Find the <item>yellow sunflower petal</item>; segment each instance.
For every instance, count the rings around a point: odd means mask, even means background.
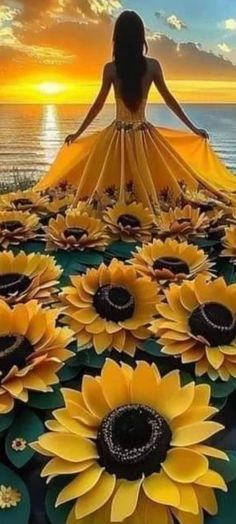
[[[172,510],[175,517],[179,524],[204,524],[204,518],[203,511],[200,509],[198,514],[194,515],[194,514],[181,511],[177,511],[173,508]]]
[[[89,468],[93,465],[93,460],[75,463],[69,462],[65,460],[61,459],[57,457],[54,457],[49,461],[43,469],[40,476],[44,477],[48,476],[69,475],[79,473]]]
[[[194,489],[192,485],[190,484],[179,484],[180,483],[177,484],[180,495],[180,509],[183,511],[190,512],[188,513],[196,514],[199,512],[199,508],[198,499]]]
[[[178,508],[180,504],[180,494],[177,487],[175,483],[170,479],[162,472],[158,473],[155,473],[144,480],[143,484],[143,488],[146,496],[155,502],[168,505],[173,506]]]
[[[76,504],[75,509],[76,518],[79,519],[83,518],[93,513],[105,505],[106,503],[111,497],[115,488],[116,482],[115,475],[110,475],[104,471],[102,476],[94,488],[79,499]]]
[[[212,470],[208,470],[208,472],[206,473],[197,480],[196,484],[198,484],[202,486],[208,487],[221,489],[223,491],[227,492],[228,489],[223,478],[222,478],[220,474]]]
[[[96,485],[100,478],[102,474],[103,470],[96,462],[89,468],[82,472],[76,477],[68,484],[62,490],[57,498],[55,506],[57,507],[67,502],[75,499],[82,496],[86,493],[90,491]]]
[[[122,480],[120,485],[114,496],[112,503],[111,514],[111,522],[121,522],[133,514],[136,508],[138,500],[139,494],[143,479],[140,479],[135,481]]]
[[[95,351],[99,354],[110,348],[112,344],[113,338],[112,334],[110,334],[105,331],[101,332],[103,333],[98,333],[93,336],[93,342]]]
[[[119,406],[125,405],[129,402],[130,398],[129,391],[126,380],[122,371],[119,365],[112,360],[108,359],[105,364],[102,370],[101,377],[101,383],[105,399],[111,408],[115,408]]]
[[[191,450],[192,449],[197,452],[204,455],[216,458],[223,460],[229,461],[229,459],[226,453],[223,451],[219,449],[208,446],[201,444],[198,444],[191,446]]]
[[[103,418],[107,415],[110,410],[109,406],[105,399],[101,385],[95,378],[87,375],[83,377],[82,387],[83,397],[86,405],[89,410],[95,415],[99,418]]]
[[[72,418],[69,413],[65,408],[62,408],[55,411],[54,410],[54,415],[57,421],[65,428],[65,432],[70,432],[75,434],[81,437],[88,438],[95,438],[97,433],[95,429],[87,427],[79,421]]]
[[[167,457],[162,466],[167,475],[173,480],[178,482],[185,483],[189,483],[194,482],[198,478],[206,473],[208,469],[208,460],[203,456],[193,451],[186,448],[179,449],[177,448],[169,450]]]
[[[158,393],[158,383],[160,379],[160,375],[149,364],[145,362],[138,362],[135,370],[134,370],[130,386],[131,395],[131,399],[133,403],[141,403],[156,408],[156,401]],[[143,387],[145,383],[148,387]]]
[[[206,348],[206,355],[208,360],[214,369],[218,370],[222,365],[224,361],[224,355],[218,348],[214,348],[210,347],[212,348]]]
[[[219,431],[225,428],[223,425],[216,422],[210,421],[203,421],[205,422],[194,423],[190,425],[181,427],[176,429],[173,434],[172,443],[171,441],[172,446],[187,446],[201,442],[207,439]]]
[[[46,433],[39,438],[39,443],[42,448],[56,456],[69,461],[74,462],[78,462],[90,459],[98,458],[98,454],[95,445],[90,441],[73,434],[69,433]]]
[[[188,384],[177,391],[173,390],[167,389],[167,383],[163,388],[162,384],[163,380],[162,380],[159,385],[157,398],[156,403],[156,409],[164,416],[171,421],[176,417],[180,415],[188,409],[191,404],[193,400],[194,394],[194,382]]]
[[[208,512],[212,516],[217,514],[218,510],[218,506],[216,497],[213,489],[198,485],[195,485],[194,488],[198,500],[201,507]]]

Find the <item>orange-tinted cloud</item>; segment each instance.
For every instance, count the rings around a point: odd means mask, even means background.
[[[63,78],[73,82],[95,82],[100,78],[103,63],[111,59],[112,51],[112,36],[114,17],[119,13],[122,2],[114,0],[19,0],[14,9],[10,0],[2,0],[5,4],[0,7],[0,75],[2,84],[16,83],[30,76],[42,80]],[[228,60],[211,52],[207,52],[194,42],[177,44],[175,40],[164,35],[158,35],[147,30],[150,54],[160,60],[163,66],[166,78],[170,80],[198,80],[231,81],[236,80],[236,67]]]

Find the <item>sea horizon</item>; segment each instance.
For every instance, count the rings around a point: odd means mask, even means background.
[[[0,182],[13,183],[16,178],[22,176],[33,183],[46,173],[55,158],[67,135],[76,130],[86,114],[90,104],[80,103],[56,104],[52,103],[46,104],[37,103],[33,104],[7,103],[9,104],[0,104]],[[209,131],[211,143],[214,149],[229,169],[236,172],[236,104],[210,103],[182,103],[185,110],[196,125]],[[147,119],[157,126],[181,129],[186,129],[183,125],[168,109],[164,104],[150,102],[147,106]],[[115,119],[115,104],[111,102],[106,104],[102,111],[88,129],[86,135],[102,129],[110,124]]]

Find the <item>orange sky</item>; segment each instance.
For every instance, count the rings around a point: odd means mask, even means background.
[[[90,103],[97,94],[103,64],[111,58],[111,41],[114,18],[125,4],[120,0],[1,0],[0,9],[0,103]],[[180,42],[180,35],[159,33],[149,29],[147,32],[150,54],[158,58],[162,63],[169,86],[181,102],[220,102],[229,103],[236,102],[236,66],[227,58],[208,50],[204,50],[201,45],[186,41]],[[153,89],[150,96],[150,102],[159,102],[160,98]],[[114,101],[111,94],[109,101]]]

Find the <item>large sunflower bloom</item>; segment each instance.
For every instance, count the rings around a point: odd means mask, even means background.
[[[121,522],[126,521],[132,524],[139,522],[143,507],[150,517],[144,522],[173,524],[173,516],[182,524],[203,524],[203,509],[213,515],[217,514],[217,503],[213,487],[227,491],[224,479],[209,466],[208,456],[227,459],[225,453],[202,443],[223,428],[221,424],[208,420],[218,409],[209,406],[210,389],[208,385],[197,385],[193,382],[181,388],[179,371],[175,370],[162,378],[156,366],[140,361],[134,370],[125,364],[119,365],[111,360],[107,360],[99,377],[83,376],[81,392],[68,389],[62,390],[66,407],[53,412],[55,420],[46,423],[50,432],[43,435],[31,446],[51,459],[42,471],[42,476],[74,475],[60,493],[56,502],[56,507],[71,500],[75,503],[66,524],[79,524]]]
[[[165,293],[167,304],[158,304],[157,308],[160,318],[152,322],[151,331],[159,338],[159,342],[163,347],[162,351],[167,354],[181,357],[182,363],[195,363],[195,370],[197,377],[207,373],[213,381],[219,377],[226,382],[231,376],[236,377],[236,284],[227,285],[223,278],[219,278],[214,281],[207,281],[206,277],[200,275],[193,281],[186,281],[180,286],[173,283]]]
[[[51,256],[33,253],[28,255],[22,251],[15,256],[11,251],[5,251],[0,254],[0,299],[4,300],[10,304],[14,304],[18,302],[25,302],[31,299],[35,299],[44,304],[52,302],[55,298],[57,291],[56,287],[62,272],[60,267],[56,265],[55,261]]]
[[[113,240],[121,240],[125,242],[132,242],[136,241],[141,242],[147,242],[151,241],[155,227],[155,217],[149,210],[143,207],[142,203],[135,203],[127,204],[118,202],[114,207],[107,209],[103,218],[112,236]]]
[[[80,210],[75,209],[67,212],[65,216],[59,214],[56,219],[51,219],[46,230],[47,250],[63,249],[66,250],[78,250],[82,251],[85,249],[91,248],[99,250],[104,250],[108,243],[109,239],[108,235],[107,235],[105,226],[100,219],[91,217],[86,213],[81,214]]]
[[[199,273],[204,274],[209,277],[212,275],[210,271],[213,265],[209,260],[207,255],[200,249],[193,245],[186,242],[180,242],[169,238],[164,241],[159,240],[155,240],[151,243],[137,248],[137,252],[134,253],[134,257],[130,260],[139,274],[145,275],[157,281],[161,284],[165,284],[171,281],[176,281],[180,282],[184,279],[192,279]]]
[[[63,363],[71,356],[71,352],[66,349],[67,345],[72,341],[72,331],[65,327],[56,327],[56,321],[61,309],[45,310],[35,300],[22,304],[17,304],[13,309],[0,299],[0,414],[7,413],[13,409],[15,400],[28,401],[28,390],[42,391],[46,392],[51,390],[50,386],[58,382],[57,373]]]
[[[39,219],[37,215],[22,211],[0,211],[0,245],[6,250],[10,244],[17,245],[22,242],[35,238],[39,224]]]
[[[163,212],[159,215],[158,220],[158,225],[161,233],[165,236],[175,236],[181,238],[191,236],[195,236],[204,234],[209,226],[209,219],[205,213],[201,212],[199,208],[194,208],[188,204],[184,208],[176,207],[175,209],[171,209],[167,212]]]
[[[236,261],[236,227],[235,225],[231,225],[231,226],[225,229],[225,235],[223,239],[222,238],[222,243],[225,249],[221,252],[221,256],[231,258],[232,261],[235,265]]]
[[[133,356],[137,347],[149,336],[147,326],[151,321],[155,312],[155,306],[158,300],[158,288],[156,284],[146,277],[138,277],[136,270],[114,259],[108,267],[103,264],[97,269],[88,270],[84,275],[71,277],[72,287],[65,287],[61,295],[62,301],[66,306],[65,313],[65,318],[75,333],[80,348],[89,347],[93,345],[97,353],[101,353],[106,350],[115,349],[120,352],[122,351]]]
[[[34,190],[29,189],[29,190],[13,192],[1,196],[0,201],[0,209],[4,210],[29,211],[38,212],[46,207],[49,201],[47,196],[40,193]]]

